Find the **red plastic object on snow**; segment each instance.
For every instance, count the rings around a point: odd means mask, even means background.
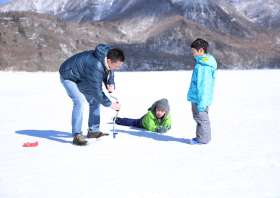
[[[21,146],[26,147],[34,147],[38,146],[38,141],[34,142],[26,142]]]

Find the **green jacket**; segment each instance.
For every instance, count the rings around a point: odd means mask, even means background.
[[[171,117],[169,113],[166,115],[160,120],[156,118],[156,117],[152,111],[149,111],[143,116],[142,121],[142,125],[145,129],[153,132],[164,133],[168,131],[171,127]]]

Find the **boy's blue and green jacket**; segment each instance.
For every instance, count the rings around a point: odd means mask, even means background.
[[[197,105],[197,109],[200,113],[201,112],[205,111],[207,107],[211,105],[213,98],[213,94],[215,82],[217,66],[217,62],[213,56],[209,54],[206,54],[202,56],[196,56],[195,59],[195,64],[190,85],[187,96],[187,100]]]

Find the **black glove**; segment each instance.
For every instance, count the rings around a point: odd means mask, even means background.
[[[159,126],[156,130],[156,132],[160,133],[164,133],[167,132],[168,128],[161,126]]]

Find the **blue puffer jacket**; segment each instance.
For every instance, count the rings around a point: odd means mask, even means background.
[[[108,84],[114,84],[114,75],[113,71],[110,71],[106,69],[104,61],[110,48],[110,46],[104,44],[100,44],[93,50],[85,51],[77,54],[67,59],[60,67],[59,71],[62,78],[66,80],[70,80],[78,84],[79,89],[83,94],[92,96],[101,104],[105,106],[111,106],[111,102],[107,96],[104,93],[102,89],[102,82],[104,82],[105,86]]]
[[[197,104],[197,109],[200,113],[201,112],[205,111],[207,107],[211,105],[213,98],[213,94],[216,75],[217,63],[215,59],[212,55],[208,54],[206,54],[202,56],[196,56],[195,59],[195,66],[193,72],[190,86],[187,97],[187,100],[193,103]]]

